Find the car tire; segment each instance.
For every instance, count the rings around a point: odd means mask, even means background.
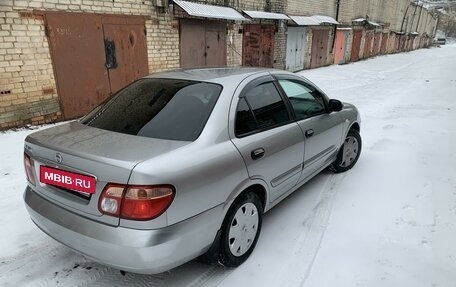
[[[261,230],[263,213],[263,207],[261,201],[257,195],[251,192],[247,192],[238,197],[233,203],[227,213],[224,220],[220,231],[219,252],[219,258],[218,262],[224,266],[229,267],[236,267],[242,264],[251,254],[257,242]]]
[[[362,146],[362,142],[360,134],[355,129],[350,129],[345,139],[343,144],[338,152],[336,160],[331,164],[330,169],[334,172],[339,173],[344,172],[352,168],[357,162],[361,152]]]

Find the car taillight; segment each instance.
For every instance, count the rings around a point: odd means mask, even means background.
[[[26,174],[27,179],[31,184],[36,185],[35,173],[34,168],[34,163],[30,156],[25,153],[24,154],[24,166]]]
[[[114,184],[108,184],[103,191],[99,201],[99,209],[101,213],[116,216],[127,219],[134,220],[149,220],[157,217],[164,213],[170,205],[175,195],[175,190],[173,186],[169,185],[137,186],[139,185],[129,186]]]
[[[115,216],[119,216],[121,203],[124,191],[126,186],[122,185],[112,184],[108,184],[104,189],[99,200],[99,209],[102,213]]]

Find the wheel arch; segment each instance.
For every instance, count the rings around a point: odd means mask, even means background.
[[[240,184],[237,187],[228,197],[224,205],[224,211],[223,218],[225,217],[230,207],[237,198],[243,194],[250,192],[252,192],[259,197],[262,204],[263,210],[266,208],[268,200],[268,191],[267,184],[263,180],[257,179],[251,180],[253,179],[248,178]]]
[[[347,134],[349,130],[353,129],[357,131],[359,134],[360,132],[360,126],[358,122],[353,122],[347,131]]]

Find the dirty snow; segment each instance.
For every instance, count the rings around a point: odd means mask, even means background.
[[[356,63],[301,72],[324,89],[332,97],[356,104],[362,115],[363,152],[357,164],[349,173],[335,175],[325,171],[265,215],[262,232],[257,247],[248,261],[235,270],[206,265],[195,260],[168,272],[152,276],[129,274],[122,276],[118,271],[90,261],[49,238],[32,224],[21,200],[25,183],[22,161],[23,138],[32,131],[25,130],[0,133],[0,247],[0,286],[135,286],[389,286],[455,286],[456,274],[456,45],[447,45],[440,48],[420,50],[404,54],[384,56]]]

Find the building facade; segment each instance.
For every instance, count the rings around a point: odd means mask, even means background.
[[[143,76],[153,72],[184,67],[209,66],[263,66],[295,71],[333,64],[342,64],[377,55],[410,50],[428,46],[438,20],[431,12],[406,0],[383,0],[375,1],[353,0],[328,1],[268,0],[217,0],[197,1],[204,13],[205,5],[229,8],[246,19],[231,18],[221,15],[194,15],[185,9],[186,1],[145,0],[1,0],[0,8],[0,130],[31,124],[39,124],[80,117],[127,84]],[[294,16],[305,20],[300,22],[292,20]],[[338,26],[331,20],[337,20]]]

